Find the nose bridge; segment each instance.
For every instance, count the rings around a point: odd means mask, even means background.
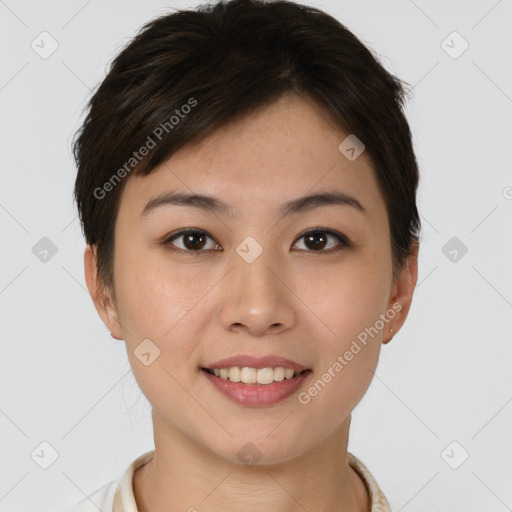
[[[276,250],[270,247],[268,241],[260,243],[253,237],[247,237],[236,249],[236,253],[233,258],[233,277],[236,282],[236,286],[247,299],[272,301],[272,296],[283,294],[279,291],[280,283],[276,283],[276,276],[280,270],[279,256]]]
[[[285,284],[284,266],[280,261],[278,251],[263,243],[259,243],[253,237],[247,237],[234,251],[232,261],[232,269],[226,277],[222,293],[221,318],[224,328],[229,329],[234,325],[242,325],[254,333],[262,333],[268,328],[286,328],[292,324],[294,316],[290,293]]]

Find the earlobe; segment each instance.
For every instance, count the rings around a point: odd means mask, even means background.
[[[113,338],[120,340],[123,338],[118,317],[118,313],[109,292],[99,278],[97,268],[97,263],[95,251],[90,245],[86,245],[84,253],[84,273],[87,286],[97,312]]]
[[[389,334],[389,338],[388,339],[383,341],[384,344],[386,344],[390,342],[393,338],[393,334],[394,330],[393,328],[390,328]]]
[[[411,247],[411,253],[408,257],[401,272],[398,280],[394,285],[388,307],[395,309],[397,304],[400,304],[400,309],[394,319],[390,322],[389,331],[389,336],[382,343],[388,343],[399,330],[405,321],[407,317],[412,301],[413,296],[417,281],[418,273],[418,259],[419,245],[415,240]]]

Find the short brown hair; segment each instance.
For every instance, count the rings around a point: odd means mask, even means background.
[[[339,21],[319,9],[284,0],[231,0],[204,5],[194,10],[181,10],[160,16],[146,24],[113,61],[105,78],[89,100],[87,115],[73,142],[73,153],[78,167],[74,195],[86,242],[96,250],[99,277],[105,286],[113,287],[114,230],[120,197],[126,180],[133,174],[145,176],[188,143],[197,142],[232,121],[242,118],[290,93],[309,97],[322,106],[336,126],[361,140],[370,156],[389,216],[393,267],[393,277],[397,277],[411,251],[413,241],[418,243],[421,225],[416,205],[416,193],[419,177],[409,126],[402,110],[405,103],[406,84],[386,71],[369,49]],[[150,149],[143,158],[134,158],[143,147]]]

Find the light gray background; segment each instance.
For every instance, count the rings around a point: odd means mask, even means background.
[[[407,323],[391,343],[383,347],[380,363],[370,389],[353,414],[349,449],[369,467],[387,496],[393,511],[512,511],[512,349],[511,345],[512,309],[511,237],[512,229],[511,118],[512,108],[512,4],[511,0],[459,1],[310,1],[311,5],[319,6],[335,16],[381,56],[386,68],[415,87],[407,111],[422,176],[418,200],[424,232],[420,255],[418,286]],[[83,273],[83,240],[71,195],[76,171],[70,153],[70,138],[79,125],[89,92],[105,76],[105,67],[142,24],[171,7],[190,7],[197,4],[183,1],[27,1],[1,0],[0,135],[1,152],[0,227],[2,236],[0,262],[1,357],[0,362],[0,511],[53,511],[81,500],[117,477],[136,456],[153,447],[149,404],[140,394],[127,361],[124,342],[113,340],[97,315],[87,291]],[[30,46],[43,30],[49,32],[60,46],[48,59],[42,59]],[[59,251],[44,264],[31,250],[42,237],[48,237]],[[442,251],[453,236],[467,247],[467,253],[453,262]],[[448,36],[455,30],[470,44],[467,50],[455,59],[444,50],[459,52],[462,40]],[[58,452],[58,459],[46,470],[39,466],[51,452],[44,440]],[[451,468],[459,463],[467,450],[469,457],[458,469]]]

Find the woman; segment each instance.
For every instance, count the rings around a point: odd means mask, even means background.
[[[115,339],[124,340],[135,378],[151,405],[156,450],[141,455],[95,499],[103,512],[213,511],[390,511],[388,501],[366,465],[347,450],[351,412],[367,391],[378,363],[381,345],[390,341],[407,318],[416,282],[420,224],[415,199],[419,176],[409,127],[402,110],[405,93],[401,82],[386,71],[368,49],[340,23],[320,10],[285,1],[234,0],[162,16],[145,25],[114,61],[106,77],[90,101],[87,117],[73,145],[78,168],[75,196],[87,244],[84,256],[86,283],[99,315]],[[84,500],[74,511],[98,510],[91,500]]]

